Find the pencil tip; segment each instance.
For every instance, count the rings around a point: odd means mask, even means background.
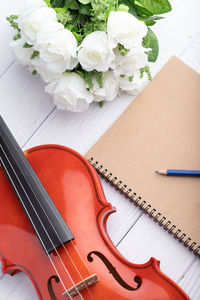
[[[167,174],[166,170],[156,170],[155,172],[158,174],[164,175],[168,175]]]
[[[156,169],[155,173],[159,173],[158,169],[157,171]]]

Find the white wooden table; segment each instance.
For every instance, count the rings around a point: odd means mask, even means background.
[[[58,111],[49,95],[45,94],[43,81],[38,77],[31,75],[26,68],[19,65],[15,62],[12,52],[9,46],[13,33],[5,19],[11,13],[15,14],[22,5],[25,0],[8,0],[1,3],[0,57],[0,113],[10,128],[22,148],[26,149],[41,144],[60,144],[73,148],[84,155],[90,148],[118,117],[133,100],[132,96],[123,95],[114,101],[106,104],[101,109],[95,104],[91,106],[89,110],[83,113],[75,114],[67,112]],[[152,255],[161,261],[161,269],[184,289],[193,300],[200,300],[200,261],[197,257],[177,241],[137,208],[112,188],[106,182],[102,181],[107,199],[117,208],[117,213],[110,217],[107,224],[109,235],[120,252],[129,260],[135,263],[143,263],[148,261]],[[160,52],[158,60],[152,67],[152,74],[155,75],[170,57],[174,54],[193,67],[196,71],[200,72],[200,0],[171,0],[173,11],[166,15],[166,19],[160,21],[152,28],[157,34],[160,45]],[[27,277],[22,272],[12,278],[0,272],[0,300],[35,300],[37,297]]]

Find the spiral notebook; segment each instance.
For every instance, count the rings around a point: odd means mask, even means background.
[[[168,62],[143,91],[129,106],[117,120],[89,151],[86,156],[100,174],[105,178],[131,201],[140,207],[177,239],[196,253],[200,254],[200,178],[163,176],[155,173],[154,170],[165,169],[200,169],[200,75],[176,57],[172,57]]]

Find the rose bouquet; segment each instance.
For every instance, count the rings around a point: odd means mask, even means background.
[[[52,95],[57,108],[77,112],[86,110],[93,101],[98,102],[101,107],[104,101],[111,101],[122,91],[135,95],[139,93],[151,78],[148,62],[155,62],[158,54],[158,41],[150,26],[154,25],[157,20],[162,19],[159,15],[172,10],[168,0],[27,0],[20,15],[12,15],[6,19],[17,32],[11,45],[17,59],[23,64],[28,66],[34,76],[37,72],[46,83],[45,91]]]

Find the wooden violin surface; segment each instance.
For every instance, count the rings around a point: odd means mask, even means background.
[[[74,240],[60,246],[49,254],[45,253],[40,242],[2,169],[0,171],[0,257],[3,267],[3,272],[13,275],[19,271],[25,272],[31,280],[40,300],[80,299],[111,300],[125,299],[150,300],[189,299],[182,289],[159,270],[159,261],[152,258],[147,263],[139,265],[131,263],[121,256],[110,240],[106,230],[107,217],[116,210],[106,201],[100,181],[96,172],[86,159],[76,152],[68,148],[54,145],[46,145],[33,148],[24,153],[53,201],[59,212],[73,234]]]

